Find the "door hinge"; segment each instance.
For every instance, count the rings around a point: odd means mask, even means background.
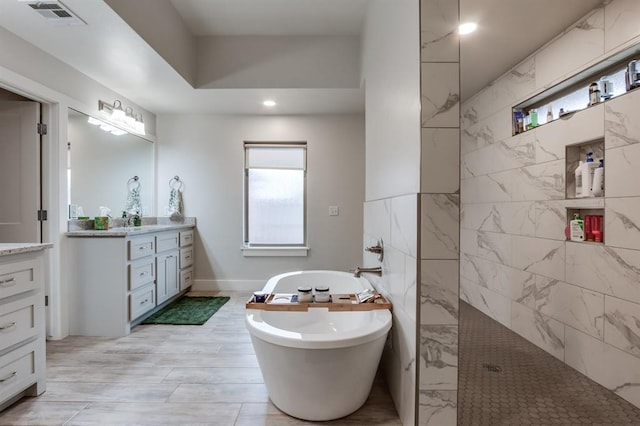
[[[47,124],[42,123],[38,123],[37,126],[37,133],[40,135],[47,135]]]
[[[46,221],[47,219],[47,210],[38,210],[37,215],[37,220],[40,221]]]
[[[45,296],[45,306],[48,306],[49,305],[48,301],[49,302],[48,296],[46,294]]]

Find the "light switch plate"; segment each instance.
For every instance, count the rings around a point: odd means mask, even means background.
[[[329,206],[329,215],[332,216],[338,216],[339,214],[339,207],[337,206]]]

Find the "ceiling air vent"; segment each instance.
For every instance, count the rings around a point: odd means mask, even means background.
[[[69,8],[59,1],[28,1],[27,4],[40,15],[44,17],[47,21],[49,23],[53,25],[87,25],[84,21],[72,12]]]

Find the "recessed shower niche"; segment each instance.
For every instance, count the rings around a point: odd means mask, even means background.
[[[602,173],[602,179],[599,181],[594,178],[595,170],[600,164],[601,159],[606,170],[606,163],[604,160],[604,139],[598,139],[578,144],[566,146],[565,159],[566,162],[565,167],[566,174],[565,183],[565,199],[595,198],[600,198],[604,197],[604,170],[598,173]],[[594,164],[593,169],[589,171],[591,175],[590,180],[591,184],[585,181],[583,185],[579,185],[584,174],[577,172],[580,162],[585,163],[587,158],[591,158]],[[595,179],[598,189],[593,189],[592,184]],[[582,191],[576,191],[577,187],[582,187]]]

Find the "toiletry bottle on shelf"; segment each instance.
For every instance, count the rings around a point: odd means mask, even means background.
[[[601,101],[600,97],[600,93],[601,93],[599,89],[598,83],[595,82],[590,84],[588,89],[589,93],[589,106],[592,106],[599,103]]]
[[[604,190],[604,160],[600,158],[598,168],[595,169],[594,174],[592,188],[592,196],[599,197],[603,196]]]
[[[574,219],[570,221],[570,237],[571,241],[584,241],[585,238],[584,233],[584,221],[580,217],[578,213],[574,214]]]
[[[532,128],[534,128],[538,126],[538,116],[537,109],[532,109],[530,112],[531,120],[531,124]]]
[[[546,122],[548,123],[552,121],[553,121],[553,115],[552,108],[552,104],[549,104],[547,108]]]
[[[583,197],[587,197],[594,196],[592,192],[592,188],[594,177],[595,171],[598,167],[599,163],[594,162],[593,156],[593,152],[586,152],[586,161],[583,165],[583,176],[582,180],[583,186]]]
[[[574,172],[575,176],[575,197],[578,198],[582,197],[582,193],[583,183],[582,179],[583,167],[583,162],[580,160],[578,165]]]

